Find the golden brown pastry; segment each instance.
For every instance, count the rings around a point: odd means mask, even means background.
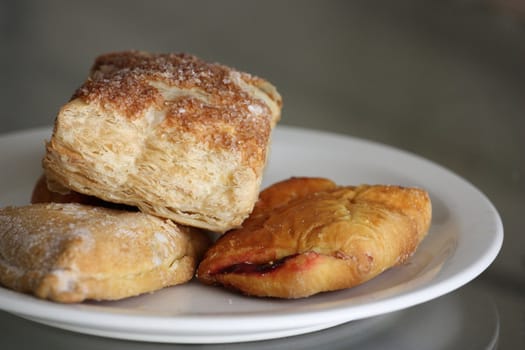
[[[100,198],[106,201],[136,206],[141,210],[188,225],[220,232],[239,226],[250,213],[257,198],[270,142],[271,131],[279,119],[282,102],[280,96],[272,85],[263,79],[217,64],[208,63],[187,54],[153,54],[135,51],[107,54],[97,58],[88,79],[76,92],[69,103],[62,107],[57,117],[52,137],[48,144],[43,164],[50,189],[55,192],[66,192],[70,190]]]
[[[43,174],[37,181],[33,189],[31,197],[31,204],[42,203],[76,203],[124,210],[137,211],[137,208],[120,204],[107,202],[95,197],[86,195],[73,191],[69,191],[61,193],[49,190],[46,178]]]
[[[38,297],[66,303],[79,302],[87,299],[106,300],[115,300],[186,282],[192,278],[199,259],[209,242],[204,233],[176,225],[170,221],[139,212],[130,212],[73,203],[50,203],[0,209],[0,284],[17,291],[31,293]]]
[[[78,203],[96,206],[103,206],[104,201],[101,200],[95,197],[85,195],[72,191],[65,193],[60,193],[51,191],[48,189],[46,177],[43,175],[39,177],[33,189],[31,196],[31,203],[52,203],[50,202],[59,203]]]
[[[206,284],[221,284],[249,295],[285,298],[302,298],[321,292],[349,288],[369,280],[389,268],[402,263],[410,257],[426,234],[431,220],[431,205],[428,194],[420,189],[395,186],[354,186],[340,187],[325,178],[292,178],[269,187],[261,193],[253,212],[240,229],[233,230],[220,237],[206,253],[198,269],[198,278]]]

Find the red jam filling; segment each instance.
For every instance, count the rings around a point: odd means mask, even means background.
[[[261,274],[268,273],[274,271],[285,264],[287,260],[291,259],[295,257],[300,254],[293,254],[295,255],[290,255],[277,260],[262,264],[257,264],[250,262],[244,262],[231,265],[224,268],[218,271],[219,274],[231,274],[229,273],[238,274]]]

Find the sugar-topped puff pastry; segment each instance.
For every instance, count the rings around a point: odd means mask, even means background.
[[[61,192],[70,190],[100,198],[106,201],[136,206],[142,211],[174,220],[179,223],[220,232],[239,226],[251,211],[259,193],[262,174],[266,163],[271,133],[280,116],[282,101],[274,86],[265,80],[219,64],[209,63],[188,54],[154,54],[143,52],[132,51],[106,54],[97,58],[86,81],[59,112],[43,163],[50,190]]]
[[[139,212],[131,212],[74,203],[44,203],[18,207],[7,207],[0,210],[0,284],[17,291],[33,294],[38,297],[66,303],[79,302],[87,299],[104,300],[115,300],[157,290],[161,288],[186,282],[193,277],[200,257],[209,244],[208,237],[202,232],[186,227],[175,225],[172,221]]]
[[[343,289],[358,285],[378,275],[387,269],[404,262],[412,255],[428,231],[431,219],[431,204],[428,194],[421,189],[382,185],[338,186],[330,180],[319,178],[292,178],[273,185],[262,191],[253,212],[240,229],[233,230],[220,237],[206,253],[198,269],[198,279],[207,284],[220,284],[250,295],[266,297],[291,298],[305,297],[321,292]]]

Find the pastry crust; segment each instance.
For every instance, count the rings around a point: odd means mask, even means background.
[[[86,195],[70,190],[60,193],[49,190],[46,177],[42,174],[38,179],[33,189],[30,202],[33,204],[40,203],[76,203],[94,206],[133,211],[137,211],[137,208],[121,204],[113,203],[104,201],[96,197]]]
[[[198,269],[198,279],[207,284],[221,284],[249,295],[285,298],[302,298],[321,292],[349,288],[365,282],[394,266],[405,262],[413,253],[428,231],[431,219],[431,204],[428,194],[421,189],[379,185],[369,185],[341,187],[329,180],[320,178],[292,178],[269,187],[262,192],[253,212],[240,229],[233,230],[220,237],[206,253]]]
[[[114,300],[154,291],[161,288],[186,282],[192,278],[199,259],[209,243],[207,236],[202,232],[177,225],[170,221],[139,212],[130,212],[73,203],[50,203],[0,209],[0,284],[20,292],[31,293],[38,297],[66,303],[79,302],[87,299],[104,300]]]
[[[282,102],[280,96],[272,85],[263,79],[217,64],[208,63],[187,54],[154,54],[133,51],[109,54],[98,57],[87,80],[59,112],[43,163],[50,190],[57,192],[70,190],[100,198],[106,201],[136,206],[142,211],[171,219],[179,223],[220,232],[239,226],[250,213],[257,198],[270,142],[271,131],[279,119]]]
[[[90,205],[97,206],[105,206],[105,204],[110,204],[112,203],[105,202],[95,197],[90,196],[81,194],[77,192],[71,191],[64,192],[60,193],[49,190],[46,177],[43,175],[38,178],[33,189],[30,202],[33,204],[40,203],[77,203]]]

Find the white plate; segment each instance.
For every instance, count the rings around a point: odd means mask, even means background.
[[[276,338],[310,332],[331,327],[338,324],[395,311],[428,301],[454,290],[475,278],[495,259],[503,241],[503,227],[497,211],[485,196],[466,181],[437,165],[414,155],[379,144],[344,136],[280,126],[274,134],[271,156],[264,180],[264,186],[291,176],[321,176],[330,178],[341,184],[384,183],[423,187],[429,191],[433,204],[433,221],[429,234],[410,261],[405,265],[387,271],[378,277],[358,287],[341,291],[321,294],[301,300],[276,300],[245,297],[217,287],[204,286],[195,281],[184,285],[167,288],[157,292],[116,302],[93,302],[71,305],[58,304],[0,288],[0,308],[25,318],[50,325],[83,333],[126,339],[158,342],[205,343],[238,342]],[[0,136],[0,194],[0,206],[28,203],[32,187],[39,175],[44,140],[50,136],[50,129],[38,129]]]

